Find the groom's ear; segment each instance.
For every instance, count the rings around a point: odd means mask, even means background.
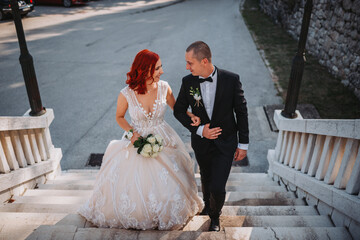
[[[209,60],[207,58],[203,58],[201,61],[204,65],[205,63],[205,65],[209,63]]]

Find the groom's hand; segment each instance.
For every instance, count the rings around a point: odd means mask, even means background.
[[[234,156],[234,161],[238,161],[242,160],[246,157],[247,153],[247,150],[242,150],[244,149],[237,148]]]
[[[199,126],[201,122],[200,118],[194,115],[191,117],[192,123],[189,125],[194,126]]]
[[[210,125],[209,123],[204,125],[203,134],[202,132],[204,138],[211,139],[217,139],[218,137],[221,133],[222,129],[220,127],[212,128],[210,130],[209,125]]]

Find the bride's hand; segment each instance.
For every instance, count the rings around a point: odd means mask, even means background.
[[[133,145],[135,141],[138,140],[139,136],[140,138],[141,136],[138,132],[134,131],[133,134],[132,139],[131,137],[131,142]]]
[[[191,126],[199,126],[201,122],[200,118],[197,116],[193,115],[192,117],[191,115],[191,119],[193,123],[191,123]]]

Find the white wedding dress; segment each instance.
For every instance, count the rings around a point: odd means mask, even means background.
[[[105,227],[133,229],[154,229],[165,230],[180,229],[186,222],[203,208],[203,201],[197,194],[197,187],[194,176],[193,169],[194,162],[190,157],[183,143],[177,134],[164,120],[164,116],[167,105],[166,98],[169,85],[164,81],[158,81],[157,97],[152,113],[147,114],[137,100],[134,91],[127,87],[120,91],[126,97],[128,104],[128,109],[131,119],[131,126],[144,137],[151,133],[161,135],[164,140],[164,148],[156,158],[146,158],[138,154],[131,142],[124,137],[120,140],[114,140],[110,142],[104,155],[102,165],[97,176],[92,196],[77,212],[99,227]]]

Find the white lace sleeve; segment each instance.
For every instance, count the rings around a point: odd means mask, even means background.
[[[170,87],[168,83],[168,82],[161,80],[161,90],[163,94],[162,94],[165,101],[166,103],[166,99],[169,87]]]
[[[129,96],[130,98],[128,91],[128,87],[123,88],[120,92],[121,93],[125,96],[126,99],[129,103]]]

